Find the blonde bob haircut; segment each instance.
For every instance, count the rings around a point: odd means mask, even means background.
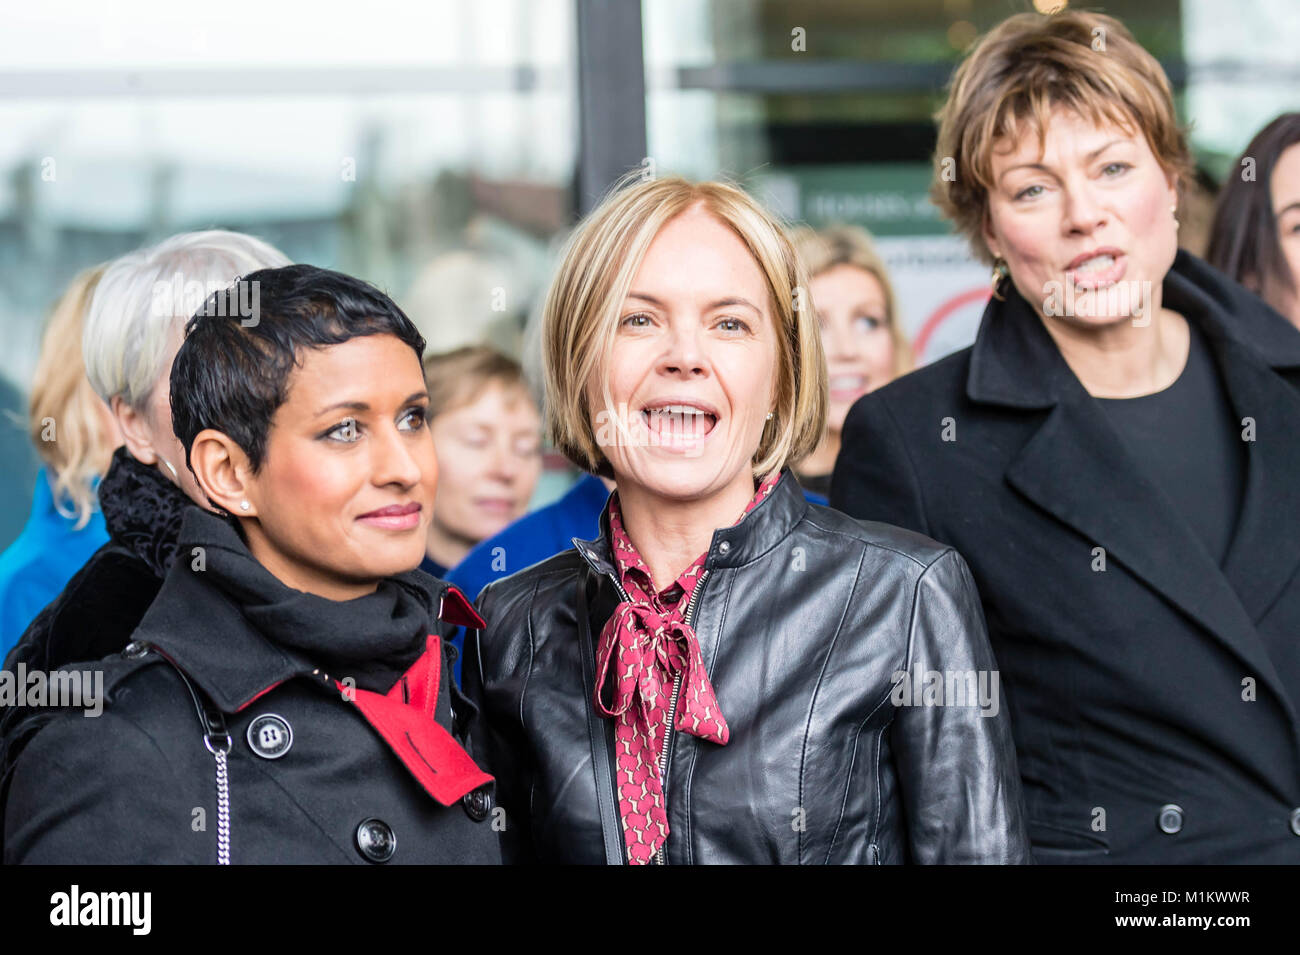
[[[1179,126],[1167,77],[1155,58],[1139,44],[1119,20],[1097,12],[1069,11],[1047,15],[1027,12],[1011,16],[978,41],[954,73],[947,100],[936,116],[939,125],[931,197],[941,211],[970,242],[974,254],[988,264],[994,260],[981,233],[987,213],[993,151],[1019,138],[1022,125],[1036,132],[1041,150],[1052,110],[1063,107],[1098,126],[1112,125],[1131,135],[1140,130],[1166,175],[1174,174],[1180,186],[1192,180],[1193,167],[1184,130]]]
[[[811,279],[839,266],[845,265],[857,268],[873,276],[880,285],[885,299],[886,313],[885,318],[893,346],[892,377],[898,377],[912,370],[914,362],[911,347],[901,327],[897,312],[897,300],[886,266],[867,230],[857,226],[839,224],[817,229],[806,226],[793,230],[791,240]]]
[[[114,437],[106,427],[107,408],[93,389],[85,373],[81,345],[85,314],[106,266],[101,265],[83,271],[75,277],[52,310],[44,330],[28,405],[29,435],[47,470],[57,512],[74,521],[76,530],[85,526],[96,508],[95,482],[107,473],[115,448]]]
[[[596,441],[585,386],[595,374],[602,383],[606,410],[614,411],[608,384],[608,362],[619,320],[634,277],[652,241],[668,221],[698,204],[736,233],[753,256],[768,285],[777,346],[774,418],[767,421],[752,462],[754,476],[761,478],[806,456],[816,447],[824,432],[828,398],[827,374],[818,325],[807,292],[807,276],[782,225],[742,189],[722,182],[691,182],[678,176],[641,180],[637,172],[624,177],[567,241],[544,305],[541,331],[547,439],[579,468],[606,477],[615,477],[609,462]]]

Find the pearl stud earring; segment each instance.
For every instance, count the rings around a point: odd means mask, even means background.
[[[240,509],[247,512],[250,508],[250,503],[246,500],[242,500],[240,503]]]

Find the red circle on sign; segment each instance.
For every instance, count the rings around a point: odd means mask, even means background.
[[[929,341],[938,327],[954,313],[965,306],[975,302],[986,302],[992,295],[989,287],[978,287],[959,294],[939,305],[924,322],[913,343],[913,349],[918,361],[922,360]]]

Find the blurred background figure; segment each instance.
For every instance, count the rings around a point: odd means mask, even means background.
[[[848,225],[836,225],[818,231],[807,227],[795,230],[791,238],[810,275],[810,297],[820,325],[830,384],[827,431],[817,449],[794,469],[802,487],[824,497],[829,495],[831,474],[840,448],[842,428],[849,409],[858,398],[912,369],[912,351],[898,320],[894,292],[883,261],[866,229]]]
[[[423,569],[435,577],[445,578],[449,568],[459,563],[474,546],[525,514],[542,470],[540,414],[528,388],[519,362],[489,347],[476,345],[426,357],[424,367],[430,397],[429,418],[439,464],[438,487]]]
[[[109,538],[30,624],[5,662],[11,667],[22,661],[32,669],[50,670],[68,662],[96,660],[121,649],[153,600],[175,556],[181,517],[191,504],[206,504],[172,429],[169,373],[187,321],[211,292],[227,287],[239,274],[289,264],[284,255],[258,238],[228,231],[212,230],[177,235],[108,263],[95,289],[79,343],[88,381],[110,410],[125,443],[115,451],[97,493]]]
[[[1229,173],[1218,199],[1206,261],[1253,291],[1300,328],[1300,216],[1300,112],[1291,112],[1278,116],[1254,137]]]
[[[589,540],[600,533],[599,516],[615,486],[614,480],[592,474],[583,474],[558,500],[532,511],[494,535],[483,540],[444,576],[474,600],[488,583],[516,572],[571,548],[573,539]],[[459,653],[463,651],[464,629],[460,628],[451,641]],[[459,654],[453,667],[457,684],[461,679],[461,662]]]
[[[26,628],[94,552],[109,539],[96,497],[97,484],[107,471],[115,448],[123,442],[120,432],[108,407],[95,393],[87,379],[80,349],[86,309],[105,268],[98,265],[79,274],[53,309],[44,332],[29,403],[29,434],[43,465],[38,474],[30,515],[18,538],[0,556],[0,659],[6,654]]]

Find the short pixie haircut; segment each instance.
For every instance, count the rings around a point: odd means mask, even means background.
[[[569,460],[584,470],[612,479],[615,474],[595,438],[585,386],[594,373],[602,378],[606,406],[613,408],[608,386],[608,362],[621,313],[633,279],[652,241],[669,221],[698,203],[736,234],[751,252],[767,283],[777,342],[776,406],[772,420],[767,421],[751,467],[758,478],[807,456],[822,438],[827,410],[827,376],[819,329],[807,293],[807,277],[782,225],[743,190],[722,182],[693,183],[679,176],[642,180],[629,173],[571,235],[547,295],[542,318],[542,349],[547,437]]]
[[[129,253],[109,263],[97,286],[87,315],[81,343],[87,378],[104,401],[120,396],[129,407],[142,409],[167,370],[164,366],[173,325],[185,323],[214,291],[255,270],[287,266],[290,261],[282,252],[253,236],[219,229],[177,234],[149,247]]]
[[[304,264],[251,272],[229,288],[213,294],[187,324],[185,338],[172,367],[170,379],[173,430],[185,448],[187,466],[193,441],[201,431],[211,428],[228,436],[244,451],[255,474],[264,460],[271,419],[287,397],[292,370],[302,364],[303,349],[336,345],[364,335],[391,334],[409,346],[420,361],[426,344],[412,322],[387,295],[364,281],[336,272]]]
[[[1119,20],[1100,13],[1069,11],[1047,15],[1027,12],[1011,16],[979,40],[954,73],[945,104],[936,116],[939,125],[931,199],[970,242],[974,254],[986,263],[994,260],[982,235],[987,210],[993,151],[1004,141],[1018,139],[1022,123],[1035,131],[1042,148],[1051,111],[1061,106],[1098,125],[1113,125],[1131,133],[1140,131],[1165,172],[1177,176],[1180,185],[1193,179],[1193,166],[1184,130],[1178,124],[1168,79],[1156,59],[1139,44]]]

